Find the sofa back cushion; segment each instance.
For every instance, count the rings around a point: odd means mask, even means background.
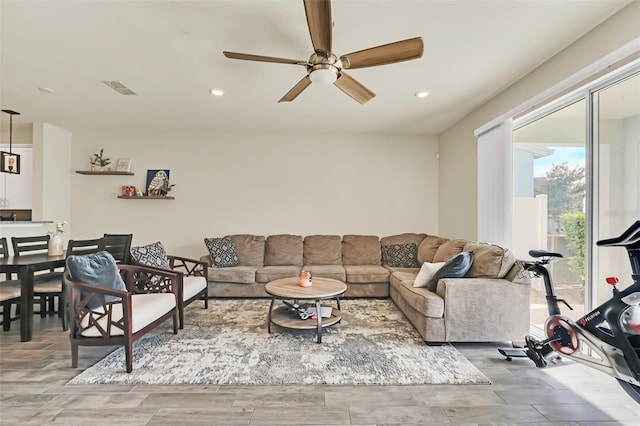
[[[415,234],[417,233],[405,233],[383,237],[380,241],[382,246],[386,245],[397,244],[405,244],[414,243],[418,247],[427,235],[423,233]]]
[[[515,258],[510,251],[499,246],[485,243],[473,242],[467,242],[464,247],[464,251],[472,251],[474,254],[474,261],[466,276],[474,278],[504,278],[515,263]]]
[[[265,245],[265,253],[264,258],[265,266],[303,265],[303,241],[302,236],[286,234],[282,234],[280,235],[272,235],[267,237]]]
[[[381,248],[379,236],[367,235],[344,235],[342,239],[342,263],[345,265],[381,265]]]
[[[442,243],[438,248],[434,256],[433,262],[445,262],[449,260],[463,251],[467,241],[462,239],[456,239],[454,240],[448,240]]]
[[[448,239],[436,236],[428,235],[423,240],[418,247],[417,259],[420,264],[427,262],[432,263],[436,253],[441,244],[449,240]]]
[[[263,236],[248,234],[235,234],[226,236],[225,238],[233,239],[238,257],[240,266],[249,266],[260,267],[264,266],[265,246],[265,237]]]
[[[314,235],[310,236],[305,236],[303,243],[303,261],[304,265],[341,265],[342,258],[341,249],[341,237],[337,235]]]

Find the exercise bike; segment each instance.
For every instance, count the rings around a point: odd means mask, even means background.
[[[624,290],[617,290],[618,279],[614,277],[606,278],[607,283],[613,286],[611,299],[599,306],[576,321],[571,320],[560,313],[560,302],[572,309],[567,301],[556,296],[550,274],[546,266],[555,258],[562,257],[562,254],[540,250],[530,250],[529,255],[537,260],[531,261],[522,261],[523,268],[537,277],[542,277],[544,282],[549,316],[544,326],[545,340],[539,340],[530,335],[525,337],[526,347],[525,354],[540,368],[546,367],[551,357],[565,356],[601,371],[615,378],[622,387],[636,402],[640,403],[640,220],[636,222],[618,237],[597,241],[597,245],[603,247],[617,246],[626,248],[632,268],[633,284]],[[502,354],[508,356],[518,356],[512,351],[501,350]]]

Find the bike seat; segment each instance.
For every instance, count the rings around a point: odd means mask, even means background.
[[[632,225],[618,237],[601,240],[596,242],[597,246],[621,246],[629,248],[640,248],[640,219]]]
[[[554,252],[550,252],[543,250],[531,250],[528,252],[530,256],[534,258],[549,257],[558,257],[562,258],[563,256],[562,254]]]

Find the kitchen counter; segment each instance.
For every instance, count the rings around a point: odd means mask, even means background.
[[[49,231],[53,231],[55,227],[55,221],[0,221],[0,237],[5,237],[10,241],[13,236],[19,237],[40,236],[47,234]],[[64,241],[65,247],[66,245],[66,241]]]
[[[43,226],[47,224],[51,224],[54,222],[52,221],[0,221],[0,226],[7,226],[11,227],[22,226]]]

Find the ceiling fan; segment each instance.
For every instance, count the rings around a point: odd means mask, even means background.
[[[307,74],[277,102],[289,102],[293,100],[313,82],[320,81],[327,83],[332,83],[355,100],[363,104],[374,98],[376,94],[344,72],[345,69],[353,69],[371,67],[420,58],[423,53],[423,43],[421,37],[412,38],[362,50],[337,57],[332,51],[332,29],[331,0],[303,0],[310,35],[314,51],[308,60],[297,60],[225,51],[223,53],[227,58],[245,60],[289,64],[300,65],[306,68]]]

